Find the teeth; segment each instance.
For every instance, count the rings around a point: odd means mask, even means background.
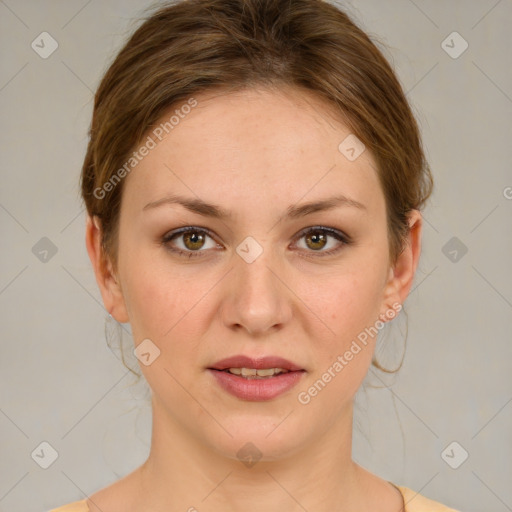
[[[241,368],[230,368],[226,371],[233,374],[248,378],[266,378],[282,373],[287,373],[288,370],[280,368],[257,369]]]

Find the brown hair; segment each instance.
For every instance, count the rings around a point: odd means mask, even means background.
[[[432,178],[423,150],[418,127],[401,86],[390,65],[370,38],[334,5],[320,0],[186,0],[157,7],[125,44],[105,74],[96,92],[89,141],[81,176],[81,192],[89,215],[99,217],[102,227],[102,245],[114,268],[117,261],[117,235],[123,180],[113,186],[104,187],[127,161],[134,149],[172,106],[186,102],[194,95],[216,88],[233,91],[258,85],[285,86],[307,89],[332,105],[333,111],[369,149],[377,164],[377,171],[386,201],[391,261],[399,255],[409,228],[407,216],[410,211],[422,207],[432,191]]]
[[[368,36],[335,6],[320,0],[187,0],[161,7],[138,28],[119,53],[103,78],[96,93],[89,142],[81,176],[82,195],[89,215],[99,217],[102,227],[104,249],[115,267],[117,259],[117,232],[123,181],[112,187],[102,188],[129,158],[130,153],[170,107],[212,87],[235,90],[260,84],[293,86],[307,89],[330,102],[351,130],[369,149],[377,162],[379,178],[386,199],[391,260],[399,255],[408,230],[407,215],[412,209],[420,209],[431,193],[432,179],[422,148],[418,127],[399,82],[389,64]],[[103,189],[101,196],[93,191]]]

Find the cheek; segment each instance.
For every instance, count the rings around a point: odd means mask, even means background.
[[[210,277],[205,273],[199,279],[196,272],[184,272],[170,266],[166,260],[159,261],[153,256],[134,253],[134,257],[126,262],[125,271],[126,279],[125,296],[134,339],[137,344],[144,339],[149,338],[159,347],[166,362],[189,361],[198,357],[198,349],[204,322],[212,316],[208,308],[211,304],[204,292],[215,285],[215,274]]]
[[[157,343],[168,339],[178,331],[182,332],[187,325],[187,317],[194,305],[199,299],[199,294],[192,291],[185,293],[190,287],[178,278],[172,279],[157,272],[134,275],[130,282],[127,290],[130,306],[130,317],[134,331],[138,331],[142,337],[153,337]]]
[[[135,341],[146,338],[158,340],[172,327],[176,312],[182,309],[183,296],[179,279],[174,279],[169,275],[169,271],[162,267],[161,263],[141,248],[137,250],[135,245],[131,245],[130,250],[125,251],[125,259],[119,262],[122,275],[124,297]]]
[[[327,426],[337,419],[341,411],[355,395],[366,375],[371,364],[376,338],[370,328],[374,326],[379,314],[382,292],[376,271],[343,276],[333,277],[327,281],[327,286],[317,287],[313,297],[315,310],[330,329],[319,339],[318,335],[312,339],[314,343],[315,363],[313,373],[302,388],[298,399],[300,404],[306,405],[313,416],[317,414],[323,417]]]
[[[339,349],[368,326],[373,324],[378,317],[382,298],[382,291],[381,280],[376,269],[372,271],[339,275],[333,274],[311,286],[305,295],[310,297],[311,303],[311,308],[326,325],[330,327],[327,346],[331,349]]]
[[[135,346],[146,339],[150,339],[160,351],[159,356],[148,366],[141,364],[140,368],[151,389],[161,398],[167,397],[178,408],[187,406],[187,395],[183,393],[179,383],[188,381],[192,369],[196,370],[197,362],[200,356],[200,336],[197,331],[198,322],[194,321],[197,315],[201,315],[201,298],[204,293],[195,286],[176,274],[169,275],[169,271],[160,270],[153,266],[150,271],[143,272],[139,269],[131,274],[126,287],[126,294],[129,298],[129,312]]]

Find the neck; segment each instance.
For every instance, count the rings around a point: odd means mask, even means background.
[[[336,510],[340,512],[357,509],[364,499],[363,471],[351,460],[353,403],[348,403],[338,422],[328,427],[320,438],[314,439],[307,445],[277,460],[267,460],[263,458],[249,467],[239,460],[231,458],[217,452],[215,448],[198,439],[168,416],[162,406],[153,398],[153,424],[151,450],[148,459],[140,469],[140,476],[144,507],[156,511],[171,509],[187,511],[201,510],[231,512],[242,510],[249,512],[259,512],[263,510],[286,510],[292,512],[307,510]]]

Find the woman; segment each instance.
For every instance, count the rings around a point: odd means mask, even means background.
[[[404,487],[377,477],[351,460],[353,399],[369,368],[380,329],[398,315],[409,292],[420,254],[422,221],[420,211],[431,192],[432,180],[423,152],[418,128],[397,78],[377,47],[341,10],[321,0],[190,0],[159,8],[131,37],[103,78],[96,95],[88,149],[82,172],[82,193],[87,209],[86,244],[106,309],[119,322],[130,322],[140,367],[152,391],[152,445],[147,461],[128,476],[84,500],[56,509],[67,512],[323,510],[376,512],[452,510]]]

